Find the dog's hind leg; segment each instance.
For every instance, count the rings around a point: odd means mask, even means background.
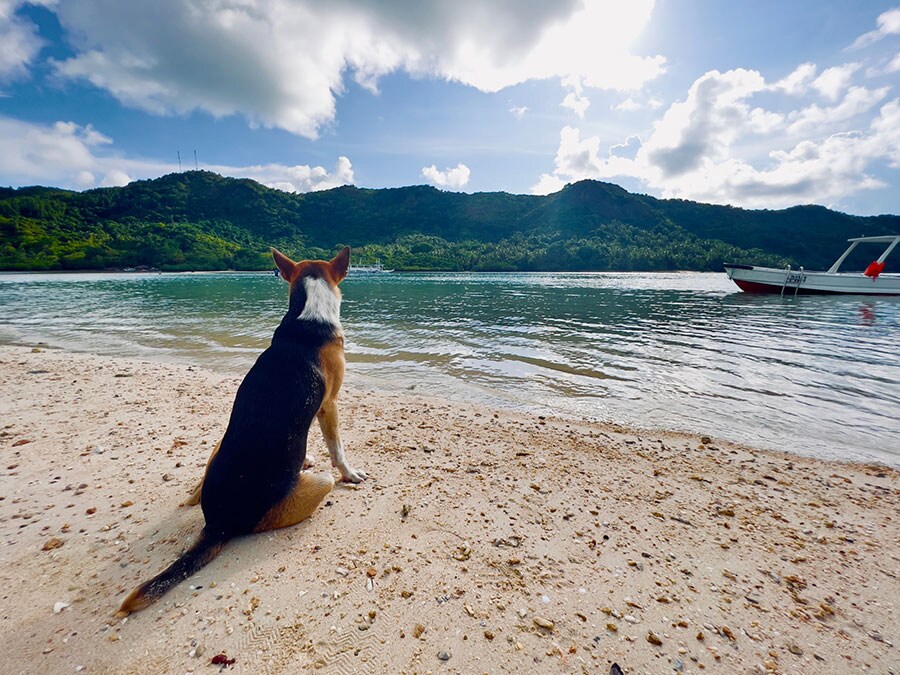
[[[213,451],[208,460],[204,473],[204,477],[198,482],[191,495],[184,503],[185,506],[195,506],[200,503],[201,498],[203,482],[205,478],[205,474],[208,469],[210,464],[221,446],[221,439]]]
[[[334,488],[334,479],[330,471],[316,474],[301,472],[295,487],[288,495],[266,513],[257,525],[254,531],[259,532],[291,526],[302,521],[311,515],[324,498]]]
[[[366,472],[350,467],[347,462],[339,432],[339,420],[336,402],[332,400],[324,403],[317,414],[318,419],[330,456],[332,465],[339,469],[343,481],[348,482],[358,483],[369,477]]]

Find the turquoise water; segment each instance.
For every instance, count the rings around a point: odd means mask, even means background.
[[[348,382],[375,389],[406,390],[495,406],[624,424],[640,428],[691,431],[759,446],[839,459],[876,460],[900,466],[900,299],[811,296],[787,299],[742,294],[721,274],[435,274],[372,275],[345,280],[342,313],[347,338]],[[235,373],[244,373],[267,343],[286,306],[286,285],[270,274],[220,273],[212,274],[0,274],[0,342],[49,345],[93,353],[198,364]]]

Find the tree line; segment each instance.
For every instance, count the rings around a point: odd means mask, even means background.
[[[271,268],[268,247],[273,245],[298,258],[327,257],[345,243],[354,247],[354,264],[366,264],[378,259],[387,267],[402,270],[506,271],[719,271],[723,262],[820,267],[829,264],[850,235],[900,232],[898,216],[863,218],[812,206],[776,211],[753,211],[638,195],[606,182],[582,181],[546,197],[500,193],[454,194],[423,186],[376,190],[347,186],[323,192],[297,195],[270,189],[250,180],[226,178],[206,171],[190,171],[113,188],[76,192],[44,187],[0,188],[0,270],[98,270],[142,267],[163,270],[255,270]]]

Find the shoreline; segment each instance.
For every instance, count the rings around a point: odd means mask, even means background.
[[[612,421],[558,408],[546,403],[539,403],[493,394],[479,399],[478,404],[516,415],[551,417],[570,423],[606,426],[645,436],[681,436],[693,438],[710,437],[720,444],[751,448],[761,451],[776,453],[844,464],[883,466],[900,471],[900,457],[892,455],[886,457],[877,452],[856,450],[856,455],[847,459],[801,451],[781,451],[774,447],[717,436],[710,432],[661,426],[642,426],[631,423]],[[265,345],[260,344],[240,367],[208,361],[199,362],[190,357],[196,355],[155,354],[114,357],[80,348],[75,345],[52,345],[42,341],[23,341],[5,342],[0,339],[0,349],[39,349],[53,352],[74,354],[103,359],[120,359],[180,368],[186,367],[201,368],[225,377],[243,377]],[[417,385],[387,383],[379,377],[359,372],[357,354],[347,353],[347,377],[344,387],[354,387],[360,391],[404,395],[416,391],[412,395],[458,405],[470,402],[471,388],[437,395],[433,386],[427,391],[421,391]]]
[[[150,607],[121,622],[111,617],[124,593],[172,561],[203,526],[199,509],[182,508],[225,424],[240,377],[182,365],[100,357],[54,349],[0,346],[0,446],[4,469],[0,505],[5,604],[0,623],[10,672],[192,672],[202,672],[218,652],[235,659],[234,672],[497,672],[607,672],[614,661],[627,672],[898,672],[900,573],[900,472],[887,466],[814,459],[676,433],[639,431],[612,425],[536,416],[399,393],[349,389],[342,393],[340,411],[348,459],[373,477],[359,486],[338,486],[311,518],[295,527],[232,541],[215,561]],[[320,433],[312,429],[310,447],[322,468],[328,463]]]

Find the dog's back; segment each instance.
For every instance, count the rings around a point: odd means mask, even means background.
[[[253,532],[265,514],[294,488],[305,458],[308,432],[323,401],[326,386],[319,362],[320,348],[333,337],[321,324],[293,319],[291,325],[283,323],[276,332],[271,346],[261,354],[241,385],[236,396],[229,424],[218,451],[208,467],[202,491],[201,502],[208,528],[230,537]]]

